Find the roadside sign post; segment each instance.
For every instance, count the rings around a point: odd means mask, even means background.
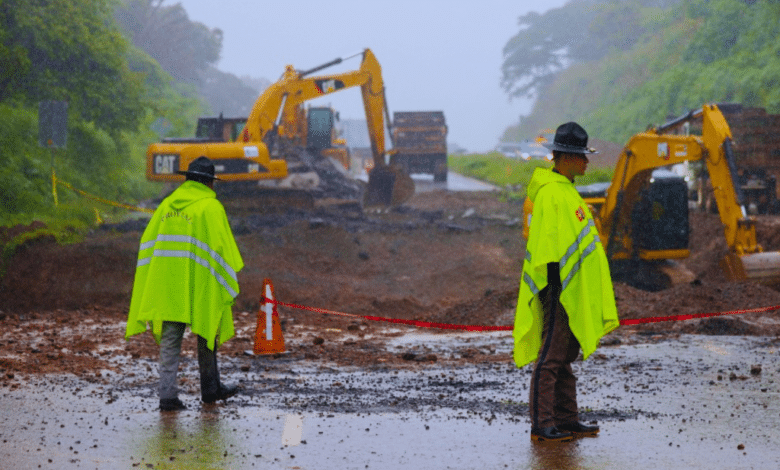
[[[59,205],[56,190],[55,157],[55,148],[66,148],[67,136],[67,107],[68,103],[65,101],[53,101],[41,101],[39,104],[39,146],[51,149],[52,192],[55,206]]]

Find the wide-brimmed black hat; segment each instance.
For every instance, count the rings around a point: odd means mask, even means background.
[[[588,135],[584,128],[575,122],[568,122],[561,125],[557,128],[553,143],[546,142],[541,144],[550,150],[568,153],[576,153],[589,154],[598,153],[595,149],[587,147]]]
[[[215,176],[215,168],[210,159],[204,156],[200,156],[189,164],[187,171],[177,170],[177,173],[187,176],[191,175],[213,179],[222,181]]]

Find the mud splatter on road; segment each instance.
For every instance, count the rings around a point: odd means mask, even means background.
[[[235,309],[237,336],[219,349],[224,379],[240,383],[244,391],[223,405],[208,407],[199,403],[194,338],[185,336],[181,396],[190,409],[178,414],[161,414],[157,408],[157,348],[149,335],[122,339],[142,222],[99,229],[81,243],[61,247],[48,237],[22,243],[5,260],[0,299],[0,458],[12,468],[486,468],[780,468],[775,429],[780,418],[778,339],[780,323],[775,312],[617,329],[591,359],[577,364],[583,419],[600,422],[602,435],[552,449],[530,444],[526,414],[528,370],[512,366],[508,333],[466,334],[413,329],[280,307],[287,353],[259,358],[251,355],[261,279],[272,278],[280,301],[355,314],[462,324],[511,325],[524,247],[519,232],[522,207],[489,194],[458,194],[434,191],[417,195],[407,205],[393,210],[363,213],[348,205],[320,204],[316,210],[231,218],[247,266],[239,278],[242,291]],[[717,260],[725,247],[718,218],[707,214],[692,214],[692,254],[686,265],[697,281],[660,292],[646,292],[616,283],[618,309],[623,318],[724,311],[780,304],[780,292],[762,285],[727,282],[718,271]],[[758,232],[766,250],[779,248],[778,220],[761,219]],[[301,421],[300,444],[290,425]]]
[[[750,337],[684,335],[675,337],[653,338],[623,336],[624,344],[602,347],[592,360],[576,363],[583,420],[599,422],[601,435],[556,446],[531,444],[526,400],[530,368],[518,369],[508,362],[447,365],[441,363],[384,365],[368,368],[277,357],[230,356],[222,364],[224,379],[240,383],[243,391],[223,405],[202,405],[198,400],[196,359],[190,358],[183,364],[183,398],[189,409],[179,413],[159,413],[155,388],[156,365],[150,361],[109,360],[118,372],[105,374],[103,381],[88,381],[68,375],[16,376],[17,387],[12,391],[6,386],[0,402],[5,416],[0,428],[0,457],[13,468],[247,468],[539,468],[692,468],[773,468],[780,464],[780,440],[774,431],[780,418],[780,357],[777,341]],[[479,336],[458,334],[437,335],[429,349],[443,358],[467,344],[473,348],[494,348],[499,355],[506,355],[512,342],[506,332]],[[404,348],[420,339],[415,332],[387,337],[384,349]],[[299,438],[290,442],[290,422],[302,423]]]

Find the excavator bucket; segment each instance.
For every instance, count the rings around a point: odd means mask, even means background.
[[[414,181],[404,170],[396,166],[375,166],[369,173],[368,185],[364,197],[364,206],[397,206],[402,204],[408,200],[414,195],[415,189]]]
[[[730,253],[721,260],[721,266],[730,280],[752,280],[771,285],[780,285],[780,252],[761,252],[757,253],[739,255],[734,253]]]

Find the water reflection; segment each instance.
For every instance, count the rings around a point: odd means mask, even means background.
[[[537,442],[531,441],[531,452],[529,465],[527,468],[535,470],[568,470],[581,469],[585,468],[584,463],[577,440],[563,443]]]
[[[189,413],[161,413],[158,421],[151,434],[143,441],[140,460],[137,456],[133,462],[140,461],[147,464],[154,464],[154,468],[163,469],[172,469],[231,468],[230,462],[238,455],[239,449],[236,443],[238,437],[233,429],[226,425],[215,407],[213,410],[205,410],[194,417]]]

